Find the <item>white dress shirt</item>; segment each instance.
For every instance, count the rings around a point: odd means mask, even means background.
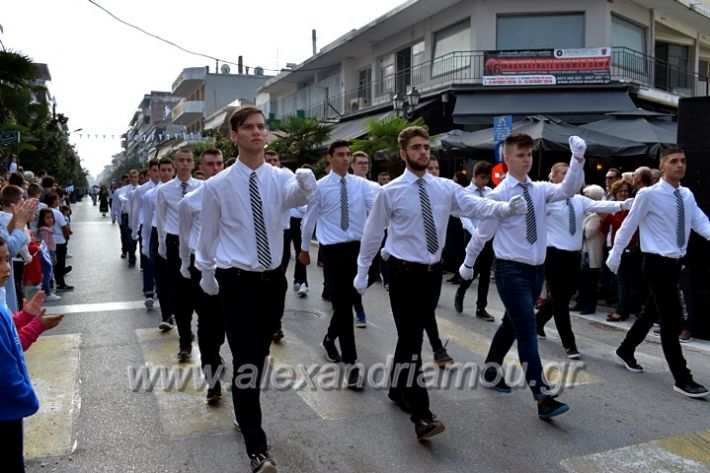
[[[428,172],[423,175],[426,190],[429,198],[438,241],[438,250],[433,253],[428,252],[417,176],[407,168],[404,173],[384,186],[377,197],[365,224],[358,261],[358,272],[366,272],[373,258],[380,247],[387,228],[387,239],[382,253],[385,258],[392,256],[407,262],[426,264],[439,263],[445,243],[449,215],[459,215],[471,218],[486,217],[496,217],[506,215],[508,207],[506,203],[493,201],[476,196],[451,180],[432,176]]]
[[[568,171],[562,183],[554,184],[547,182],[533,182],[526,176],[529,194],[534,207],[537,239],[532,245],[526,238],[526,214],[519,215],[504,219],[484,219],[478,226],[466,249],[466,256],[464,263],[471,268],[487,241],[495,235],[493,247],[496,258],[513,261],[536,266],[545,263],[547,240],[547,217],[546,207],[549,203],[571,198],[581,186],[584,178],[583,163],[573,157]],[[506,202],[516,195],[523,196],[523,189],[519,180],[509,174],[486,198]],[[578,231],[582,231],[581,225]]]
[[[159,248],[164,248],[165,240],[167,234],[178,235],[179,231],[178,205],[183,196],[182,181],[176,177],[159,187],[157,191],[156,204],[157,224]],[[204,184],[204,182],[190,177],[187,181],[187,188],[185,194]]]
[[[197,269],[204,272],[220,268],[237,268],[250,271],[265,271],[258,261],[257,244],[250,195],[249,181],[252,170],[238,159],[232,166],[206,182],[202,202],[201,228],[197,246],[195,265]],[[307,203],[315,189],[315,179],[313,179],[313,191],[307,192],[300,187],[294,174],[263,163],[256,170],[264,220],[271,258],[271,267],[265,269],[270,270],[279,267],[283,251],[283,232],[282,223],[284,214],[288,214],[290,208],[301,206]]]
[[[114,198],[118,198],[119,204],[119,215],[129,212],[129,208],[128,204],[130,197],[130,195],[137,187],[129,184],[122,187],[116,191]]]
[[[460,217],[461,222],[464,229],[470,233],[468,234],[473,234],[476,228],[480,223],[480,219],[476,218],[472,219],[464,217]],[[470,192],[479,197],[486,197],[493,189],[485,185],[483,188],[478,188],[472,181],[466,189]]]
[[[679,247],[676,240],[677,218],[677,202],[674,194],[675,188],[663,179],[654,185],[642,188],[637,192],[630,212],[624,220],[614,239],[614,245],[608,257],[612,261],[620,261],[623,251],[629,243],[635,231],[639,229],[641,252],[650,253],[670,258],[682,258],[686,253],[689,235],[691,229],[710,241],[710,223],[707,216],[698,207],[693,194],[687,187],[679,186],[683,202],[685,217],[685,242],[683,246]]]
[[[132,194],[129,203],[129,225],[132,230],[132,234],[134,241],[138,236],[138,230],[143,223],[142,206],[143,197],[149,190],[153,189],[156,185],[151,179],[138,187]]]
[[[66,244],[66,240],[63,232],[62,227],[67,226],[67,222],[62,212],[57,208],[51,208],[54,216],[55,221],[54,230],[55,244]]]
[[[179,221],[179,252],[183,265],[190,266],[190,255],[196,251],[201,225],[200,214],[202,210],[202,197],[204,192],[205,186],[203,185],[185,195],[178,205]]]
[[[575,234],[570,234],[569,215],[569,210],[566,199],[546,204],[547,228],[547,246],[566,251],[580,251],[583,245],[584,225],[584,215],[589,212],[600,213],[615,213],[622,210],[622,201],[597,201],[578,194],[569,199],[575,213]]]
[[[156,210],[157,196],[157,190],[165,183],[159,182],[154,188],[147,191],[143,197],[141,211],[144,224],[141,231],[142,247],[143,249],[150,248],[150,238],[153,226],[157,228],[157,214]]]
[[[308,204],[305,216],[301,228],[301,250],[308,252],[311,238],[315,227],[317,241],[321,244],[329,245],[360,240],[367,216],[373,205],[375,197],[371,187],[365,179],[351,174],[340,175],[333,171],[318,181],[316,193]],[[341,179],[345,179],[348,199],[348,228],[344,230],[340,227],[341,219]]]
[[[295,218],[302,219],[305,215],[305,214],[307,207],[306,205],[302,206],[301,206],[293,208],[289,210],[289,214],[290,218]]]

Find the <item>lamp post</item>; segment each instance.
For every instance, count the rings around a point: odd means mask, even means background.
[[[413,85],[406,94],[400,93],[395,94],[392,99],[394,109],[398,115],[410,119],[413,115],[414,110],[420,100],[421,96],[417,89]]]

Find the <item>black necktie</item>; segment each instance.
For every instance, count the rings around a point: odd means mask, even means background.
[[[537,241],[536,222],[535,211],[533,203],[530,195],[528,189],[528,185],[523,183],[519,184],[523,189],[523,195],[527,205],[526,220],[526,238],[531,245]]]
[[[677,189],[673,192],[676,198],[677,214],[677,227],[676,232],[677,244],[679,248],[683,247],[685,243],[685,217],[684,204],[680,189]]]
[[[262,201],[260,196],[256,172],[252,172],[250,176],[249,183],[250,196],[257,246],[258,260],[260,265],[266,269],[270,269],[271,259],[268,237],[266,232],[262,207]]]
[[[341,212],[340,225],[341,229],[345,231],[349,228],[349,219],[348,198],[348,194],[346,178],[347,177],[343,176],[340,182],[340,192]]]
[[[575,235],[576,231],[576,216],[574,208],[572,204],[571,199],[567,198],[569,199],[566,199],[566,204],[568,207],[569,227],[569,231],[571,235]]]

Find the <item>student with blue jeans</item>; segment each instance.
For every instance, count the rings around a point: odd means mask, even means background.
[[[498,187],[488,194],[487,198],[503,202],[517,196],[523,196],[527,207],[525,215],[515,216],[505,220],[487,219],[482,220],[467,247],[467,255],[459,271],[463,279],[472,279],[475,261],[487,241],[495,235],[493,246],[496,259],[496,283],[500,297],[506,310],[503,320],[492,341],[486,360],[486,369],[483,373],[483,385],[500,392],[510,392],[511,388],[504,382],[502,367],[505,356],[517,339],[520,362],[524,368],[527,383],[537,403],[539,418],[545,420],[568,411],[569,407],[553,398],[543,374],[536,334],[535,301],[541,290],[544,278],[544,263],[546,255],[547,239],[546,204],[572,197],[581,186],[584,177],[583,168],[586,143],[578,137],[570,137],[570,147],[573,154],[569,170],[562,183],[532,182],[527,175],[532,165],[532,138],[525,134],[512,134],[504,141],[504,160],[508,168],[508,175]]]

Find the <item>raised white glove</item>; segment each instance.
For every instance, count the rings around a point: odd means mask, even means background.
[[[158,252],[160,256],[164,259],[167,259],[167,251],[165,245],[159,244],[158,247]]]
[[[357,292],[362,295],[366,292],[368,285],[368,275],[366,270],[363,274],[359,271],[354,280],[353,285]]]
[[[508,209],[507,216],[522,215],[527,214],[527,204],[525,200],[522,196],[518,195],[511,198],[508,202]]]
[[[575,158],[584,158],[587,146],[585,140],[577,136],[570,136],[569,141],[570,149]]]
[[[180,273],[182,276],[183,277],[187,279],[191,279],[191,275],[189,271],[189,265],[182,263],[180,269]]]
[[[474,275],[474,268],[471,266],[467,266],[464,262],[459,268],[459,274],[463,279],[468,280],[472,280]]]
[[[313,173],[310,169],[300,168],[295,171],[295,176],[299,186],[302,190],[309,194],[313,193],[316,190],[317,182]]]
[[[206,294],[216,296],[219,292],[219,285],[216,279],[213,271],[203,271],[200,282],[200,287]]]
[[[621,206],[622,210],[630,210],[633,204],[634,198],[627,198],[626,200],[621,203]]]
[[[611,253],[606,260],[606,264],[612,273],[617,274],[620,264],[620,258],[618,257],[614,257]]]

